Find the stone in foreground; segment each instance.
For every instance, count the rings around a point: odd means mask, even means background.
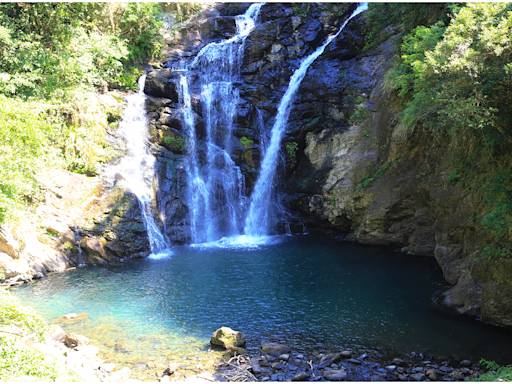
[[[272,343],[265,343],[261,345],[262,354],[263,353],[265,353],[275,357],[277,357],[283,354],[290,353],[292,349],[288,346],[284,344]]]
[[[348,375],[347,374],[345,370],[333,370],[324,374],[324,378],[331,381],[339,381],[346,380]]]
[[[229,345],[232,345],[236,347],[241,347],[245,345],[245,335],[241,332],[232,330],[231,328],[226,327],[222,327],[215,331],[212,336],[210,342],[212,345],[216,345],[221,346],[225,348]]]

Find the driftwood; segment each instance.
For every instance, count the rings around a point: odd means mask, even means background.
[[[223,362],[220,366],[228,368],[223,372],[215,373],[230,382],[238,382],[257,381],[256,377],[250,372],[251,367],[252,368],[249,357],[245,355],[236,355],[228,360]]]

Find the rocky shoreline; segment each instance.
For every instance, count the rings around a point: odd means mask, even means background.
[[[223,362],[215,365],[215,372],[202,372],[196,375],[187,375],[179,371],[182,367],[179,363],[171,362],[160,378],[160,382],[201,380],[208,381],[259,381],[263,382],[292,381],[462,381],[474,379],[487,371],[479,362],[430,356],[423,352],[417,353],[413,352],[406,356],[386,353],[385,356],[382,351],[366,349],[352,349],[315,353],[309,353],[293,349],[285,344],[277,342],[262,343],[258,351],[248,351],[240,346],[245,346],[245,335],[224,327],[215,332],[210,343],[225,348],[226,354]],[[228,336],[219,342],[218,334],[222,329],[233,333],[235,342],[231,343]]]

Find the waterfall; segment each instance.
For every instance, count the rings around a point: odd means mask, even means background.
[[[295,95],[310,65],[321,55],[328,44],[339,35],[344,28],[351,19],[368,8],[368,3],[361,3],[348,19],[344,23],[335,35],[331,36],[314,52],[303,60],[301,64],[291,77],[288,88],[280,102],[275,122],[272,128],[270,142],[263,156],[260,172],[253,191],[251,198],[249,210],[245,221],[244,234],[250,237],[260,237],[268,234],[271,211],[273,190],[277,163],[281,142],[287,127],[287,122]]]
[[[264,3],[257,3],[250,6],[244,15],[236,16],[237,33],[231,38],[217,43],[210,43],[200,51],[188,68],[174,68],[180,71],[179,95],[187,141],[187,154],[184,165],[187,172],[187,190],[192,242],[197,243],[211,242],[227,236],[233,236],[241,233],[248,201],[243,193],[245,188],[243,175],[231,156],[235,137],[232,133],[239,97],[236,84],[239,80],[241,61],[245,39],[254,28],[260,10]],[[197,123],[192,106],[193,97],[190,92],[191,77],[199,73],[201,108],[203,112],[203,122],[205,126],[205,145],[198,143]]]
[[[117,132],[125,138],[127,154],[118,165],[108,168],[105,177],[111,180],[117,179],[119,175],[128,189],[135,194],[138,200],[143,219],[147,232],[152,254],[164,253],[169,254],[168,245],[169,243],[159,228],[153,216],[153,210],[154,192],[152,186],[154,174],[155,157],[148,151],[149,143],[147,139],[148,133],[148,128],[145,105],[144,83],[146,76],[142,75],[138,82],[138,91],[128,96],[125,110]]]

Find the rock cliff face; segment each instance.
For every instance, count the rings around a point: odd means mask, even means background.
[[[302,222],[362,243],[394,246],[412,255],[434,256],[442,269],[445,277],[454,287],[441,295],[440,302],[458,311],[503,326],[512,326],[512,288],[504,268],[479,259],[478,246],[486,241],[473,217],[477,209],[472,196],[449,183],[450,157],[444,145],[426,134],[406,135],[395,122],[397,103],[391,91],[386,88],[385,75],[392,62],[399,31],[389,27],[391,38],[374,50],[364,53],[364,14],[350,22],[344,31],[310,67],[296,98],[282,145],[281,179],[282,191],[287,193],[288,206],[296,224]],[[302,59],[310,53],[330,34],[335,32],[354,8],[356,4],[308,4],[299,8],[290,4],[267,4],[261,9],[260,22],[246,40],[241,68],[242,80],[234,134],[240,141],[234,156],[246,179],[246,194],[250,196],[259,168],[261,143],[258,128],[259,120],[269,129],[290,78]],[[248,5],[229,4],[207,12],[176,34],[167,59],[147,76],[145,91],[149,96],[147,103],[154,143],[162,160],[159,183],[168,187],[158,208],[167,216],[165,223],[167,235],[176,242],[188,242],[187,213],[182,157],[186,150],[186,141],[176,105],[178,101],[177,73],[169,67],[180,60],[188,60],[209,42],[218,41],[234,34],[233,15],[242,13]],[[197,86],[192,101],[196,121],[201,122],[202,114]]]
[[[34,278],[40,278],[47,273],[58,272],[81,265],[104,265],[114,262],[121,262],[131,258],[147,256],[149,249],[149,245],[137,199],[134,195],[119,185],[111,185],[99,176],[93,177],[57,170],[49,170],[38,174],[38,183],[42,193],[36,208],[31,217],[16,223],[11,223],[0,228],[0,270],[6,280],[5,285],[21,284]],[[103,95],[101,97],[118,106],[121,112],[124,106],[119,94],[115,97]],[[111,131],[112,145],[117,148],[119,155],[123,154],[121,141],[114,138],[115,132]]]
[[[449,183],[450,153],[443,143],[418,130],[413,134],[406,134],[396,122],[397,100],[386,84],[385,75],[393,60],[399,31],[389,27],[391,38],[374,50],[363,53],[365,26],[363,14],[350,21],[345,29],[310,67],[295,99],[282,147],[279,187],[285,195],[293,229],[318,228],[360,243],[394,246],[411,255],[435,257],[452,288],[440,295],[439,302],[461,313],[503,326],[512,326],[512,300],[511,267],[507,264],[482,260],[478,248],[486,239],[474,217],[477,210],[474,197]],[[335,33],[355,8],[355,4],[269,4],[262,7],[258,24],[246,40],[241,65],[240,101],[236,112],[235,145],[233,159],[245,176],[246,196],[250,195],[259,170],[261,154],[261,126],[270,130],[279,102],[286,90],[290,77],[303,58],[314,51],[329,34]],[[231,3],[208,10],[175,32],[172,42],[166,49],[167,57],[159,66],[148,73],[145,85],[146,104],[151,134],[150,147],[157,160],[154,187],[157,191],[156,209],[166,235],[174,243],[190,242],[189,208],[186,202],[187,181],[184,168],[187,140],[179,107],[178,72],[172,69],[177,63],[189,61],[207,44],[231,37],[236,32],[234,16],[244,12],[249,5]],[[56,249],[51,262],[31,265],[33,272],[59,270],[82,263],[103,264],[146,255],[149,248],[136,198],[119,187],[107,187],[98,180],[89,179],[91,187],[83,186],[83,192],[93,200],[81,205],[79,217],[48,225],[43,240]],[[20,249],[7,233],[0,232],[0,262],[9,276],[15,276],[17,255]],[[198,81],[191,81],[192,106],[200,143],[205,136]],[[59,201],[59,192],[52,191]]]

